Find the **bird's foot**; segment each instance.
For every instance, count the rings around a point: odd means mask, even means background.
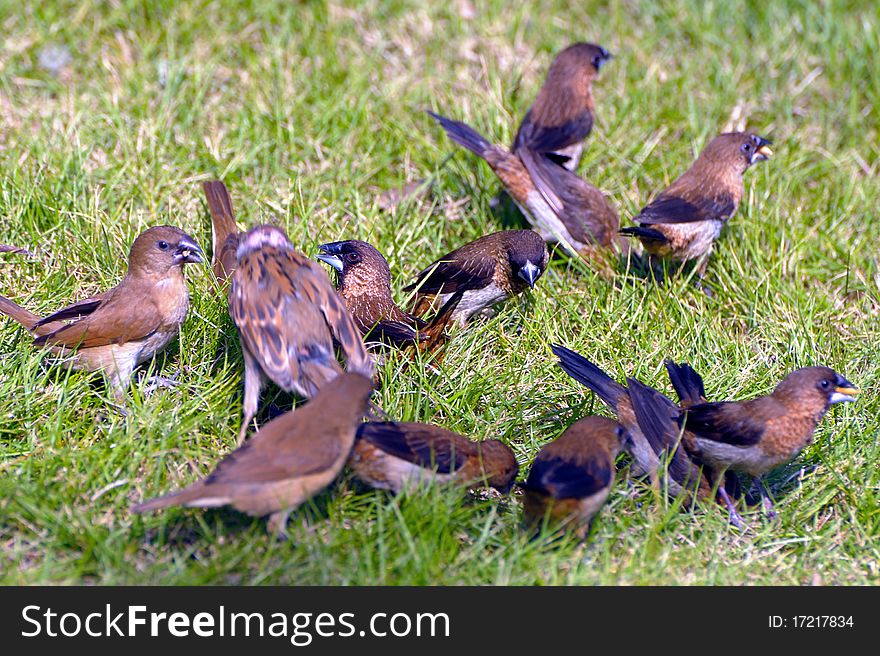
[[[143,393],[148,396],[163,388],[166,389],[173,389],[181,384],[177,381],[180,371],[176,371],[172,377],[163,377],[158,375],[154,375],[144,380]]]
[[[766,515],[769,520],[773,521],[777,519],[778,515],[775,510],[774,505],[771,499],[767,495],[762,495],[762,506]]]

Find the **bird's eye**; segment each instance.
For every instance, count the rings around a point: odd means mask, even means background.
[[[830,388],[831,387],[831,383],[829,380],[825,379],[820,382],[820,386],[821,388],[826,390]]]
[[[346,255],[346,258],[348,262],[355,263],[359,261],[360,260],[360,256],[357,252],[353,252]]]
[[[170,246],[169,243],[163,240],[161,240],[157,242],[157,246],[160,250],[164,251],[168,250]]]
[[[746,153],[750,153],[752,150],[752,144],[748,142],[747,142],[742,145],[742,151]]]

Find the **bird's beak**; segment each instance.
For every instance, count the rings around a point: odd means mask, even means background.
[[[337,254],[339,251],[339,242],[333,242],[331,243],[323,244],[318,247],[321,252],[322,253],[315,258],[318,260],[326,263],[342,274],[344,266],[342,260]]]
[[[602,49],[599,56],[594,59],[594,65],[597,71],[600,71],[602,67],[612,59],[613,59],[613,55],[605,49]]]
[[[197,263],[202,263],[204,260],[203,256],[204,254],[200,247],[192,239],[183,238],[178,243],[173,260],[174,264]]]
[[[837,374],[835,382],[836,386],[835,390],[831,396],[830,403],[833,404],[843,402],[854,402],[856,397],[861,391],[841,375]]]
[[[768,147],[772,142],[762,137],[756,137],[757,141],[757,148],[751,159],[751,163],[754,163],[758,161],[763,161],[768,159],[773,155],[773,151]]]
[[[527,282],[530,288],[534,288],[535,283],[541,272],[540,268],[528,260],[525,265],[519,269],[517,275]]]

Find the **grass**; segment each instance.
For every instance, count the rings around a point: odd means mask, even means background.
[[[878,411],[880,276],[877,248],[880,152],[880,21],[873,3],[642,2],[517,4],[458,1],[428,9],[420,3],[206,2],[1,2],[0,61],[0,242],[26,247],[39,257],[0,254],[0,291],[40,314],[118,282],[130,241],[147,226],[171,222],[210,245],[210,225],[198,182],[220,176],[230,187],[241,225],[276,221],[311,256],[318,244],[341,238],[367,238],[390,259],[395,294],[440,252],[503,226],[489,205],[499,186],[488,167],[449,142],[422,110],[430,106],[508,144],[555,51],[575,40],[599,41],[616,55],[596,86],[598,119],[579,171],[611,196],[626,223],[650,197],[682,171],[713,134],[745,124],[774,139],[775,158],[747,172],[745,203],[723,234],[709,268],[712,299],[683,278],[658,287],[620,275],[610,284],[574,261],[557,259],[532,293],[456,335],[440,372],[393,357],[383,368],[379,404],[396,419],[433,422],[477,438],[498,437],[514,448],[524,473],[537,450],[579,416],[607,411],[556,366],[548,346],[556,341],[578,350],[620,379],[629,374],[671,393],[661,362],[666,357],[693,362],[715,400],[766,394],[791,369],[810,364],[832,365],[865,391],[858,403],[832,409],[801,456],[771,477],[780,517],[775,524],[750,511],[743,535],[730,528],[722,510],[706,503],[687,513],[628,476],[625,465],[586,545],[545,535],[531,542],[521,529],[519,498],[492,500],[439,486],[396,497],[362,488],[348,475],[292,517],[289,542],[274,541],[261,522],[230,511],[171,510],[142,518],[129,514],[129,504],[194,481],[233,448],[241,410],[242,359],[225,303],[211,295],[208,268],[189,269],[193,308],[177,342],[151,366],[166,376],[181,370],[181,386],[145,397],[134,384],[125,418],[112,410],[101,379],[48,367],[23,330],[7,320],[0,324],[0,583],[567,584],[860,584],[877,582],[880,547]],[[388,215],[375,205],[379,192],[425,175],[436,176],[433,195]],[[58,53],[69,53],[68,65],[48,68]]]

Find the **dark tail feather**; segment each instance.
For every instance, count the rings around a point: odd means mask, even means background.
[[[626,393],[626,388],[611,378],[597,366],[576,352],[559,345],[552,345],[553,352],[559,359],[559,364],[570,376],[596,393],[612,410],[616,411],[618,402],[621,396]]]
[[[65,325],[61,322],[55,324],[40,326],[41,317],[32,313],[9,299],[0,295],[0,313],[9,317],[20,324],[28,331],[38,335],[50,334],[50,333]]]
[[[481,157],[485,158],[487,153],[492,150],[494,146],[467,124],[444,117],[428,110],[427,113],[440,123],[450,139]]]
[[[700,375],[687,363],[677,364],[670,360],[666,360],[665,365],[671,382],[678,395],[680,403],[685,408],[697,404],[706,402],[704,384]]]
[[[659,242],[667,242],[668,240],[664,234],[655,229],[637,226],[623,228],[619,232],[620,234],[628,236],[634,236],[644,240]]]
[[[230,197],[224,183],[218,180],[203,182],[203,188],[211,215],[212,225],[212,268],[218,282],[222,288],[236,266],[236,251],[238,244],[238,228],[234,218],[234,213]]]

